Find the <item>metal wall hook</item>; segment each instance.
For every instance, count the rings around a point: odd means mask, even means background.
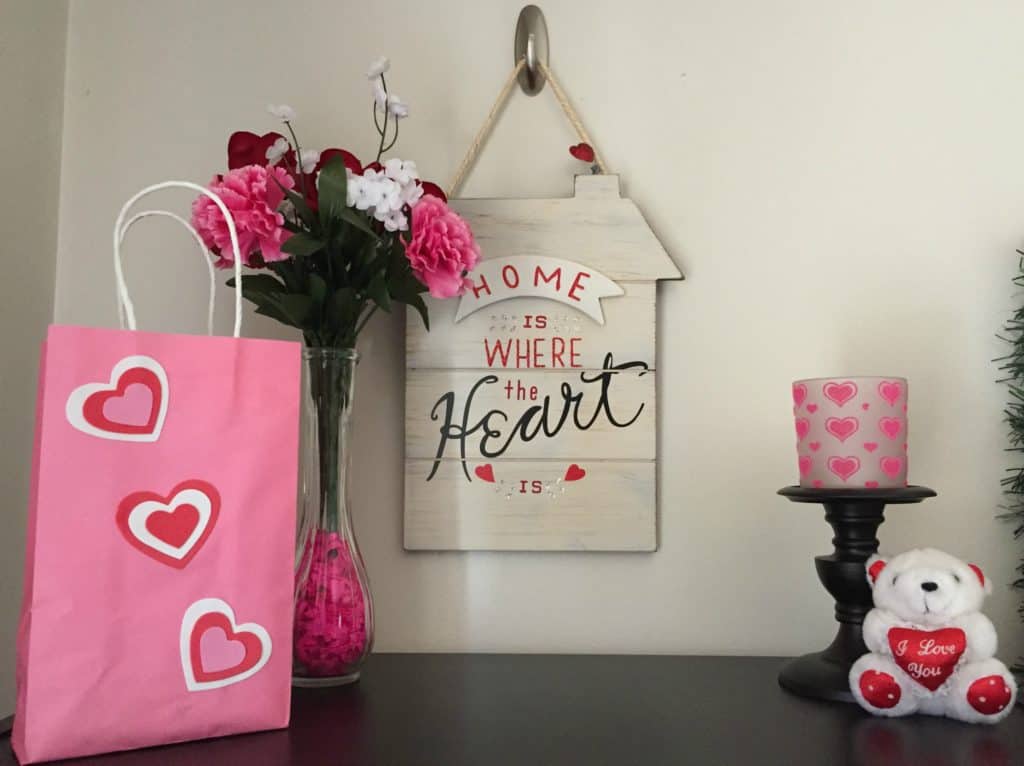
[[[514,62],[518,64],[521,59],[525,59],[525,65],[518,75],[518,83],[525,94],[532,96],[540,93],[544,86],[546,79],[539,65],[540,60],[547,64],[549,53],[547,27],[542,11],[536,5],[527,5],[521,10],[517,22],[514,41]]]

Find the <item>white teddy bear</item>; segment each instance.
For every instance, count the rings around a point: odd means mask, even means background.
[[[991,588],[980,568],[933,548],[907,551],[889,560],[874,555],[865,564],[875,606],[863,623],[863,638],[870,652],[853,664],[849,675],[851,691],[861,706],[873,714],[892,717],[918,713],[947,716],[969,722],[995,723],[1009,715],[1017,696],[1017,684],[1005,665],[994,657],[998,642],[994,626],[979,610]]]

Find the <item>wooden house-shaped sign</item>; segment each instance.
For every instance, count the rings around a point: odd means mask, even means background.
[[[427,333],[414,312],[409,313],[407,328],[406,439],[404,540],[408,550],[509,550],[652,551],[657,549],[656,282],[682,277],[633,202],[621,197],[617,175],[577,176],[572,199],[461,199],[451,204],[471,224],[483,256],[472,276],[473,286],[459,299],[429,302],[432,330]]]

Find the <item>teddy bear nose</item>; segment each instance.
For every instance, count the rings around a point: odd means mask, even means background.
[[[930,581],[925,581],[927,582],[922,582],[920,587],[927,592],[932,592],[937,591],[938,587],[937,583]]]

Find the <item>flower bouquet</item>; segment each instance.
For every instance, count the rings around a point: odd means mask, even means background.
[[[235,132],[228,141],[228,172],[216,175],[208,187],[224,201],[234,220],[245,266],[253,269],[237,286],[260,314],[301,330],[305,342],[302,483],[298,526],[294,639],[294,673],[296,684],[317,685],[354,681],[372,643],[372,605],[364,568],[353,534],[347,497],[347,432],[352,403],[357,338],[372,316],[400,302],[415,309],[429,329],[425,292],[439,299],[461,295],[480,254],[468,224],[449,208],[441,188],[420,178],[414,162],[385,156],[396,144],[400,124],[408,115],[408,106],[387,88],[388,59],[380,58],[368,70],[377,140],[375,160],[365,165],[351,152],[336,147],[318,151],[301,147],[294,128],[295,112],[288,106],[268,107],[287,133]],[[203,195],[193,203],[192,223],[222,269],[233,265],[229,231],[223,215],[213,201]]]

